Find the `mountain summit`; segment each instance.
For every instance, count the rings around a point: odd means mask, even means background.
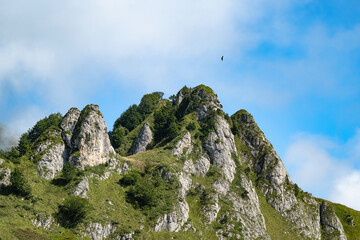
[[[134,104],[120,115],[109,133],[99,106],[90,104],[81,111],[72,107],[64,117],[60,114],[52,114],[41,120],[31,129],[22,135],[17,147],[8,152],[0,152],[0,239],[199,239],[360,239],[360,213],[347,207],[314,197],[309,193],[303,191],[291,179],[282,161],[253,118],[246,110],[240,110],[230,116],[222,111],[222,106],[213,90],[207,86],[201,85],[193,88],[184,87],[169,99],[163,99],[163,93],[159,92],[144,95],[139,104]]]

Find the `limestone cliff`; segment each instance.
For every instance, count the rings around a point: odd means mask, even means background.
[[[54,178],[63,168],[66,161],[68,157],[68,152],[63,141],[61,139],[61,132],[57,130],[53,130],[46,133],[46,138],[48,139],[43,142],[40,142],[36,150],[34,157],[39,159],[37,166],[39,174],[44,178],[49,180]]]
[[[107,131],[107,127],[100,111],[98,105],[88,105],[81,111],[79,119],[75,127],[73,135],[71,141],[72,149],[72,153],[69,160],[73,165],[82,167],[87,166],[94,166],[105,163],[111,158],[110,154],[115,154],[114,150],[110,143],[109,137]]]
[[[38,162],[37,166],[39,174],[46,179],[52,179],[56,177],[58,173],[62,170],[66,162],[69,161],[74,165],[82,168],[85,166],[94,166],[108,162],[115,153],[113,148],[110,143],[106,125],[102,115],[97,105],[87,105],[81,112],[75,108],[71,108],[64,117],[59,125],[60,129],[50,129],[43,134],[43,140],[39,142],[33,157]]]
[[[60,128],[62,129],[62,137],[66,145],[70,150],[72,147],[71,141],[73,133],[80,116],[80,110],[79,110],[76,108],[71,108],[66,114],[62,120],[60,124]]]

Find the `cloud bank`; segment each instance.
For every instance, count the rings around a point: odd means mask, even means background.
[[[334,140],[324,136],[302,133],[294,137],[285,154],[284,162],[292,178],[303,190],[319,194],[315,197],[320,197],[349,206],[360,211],[359,195],[360,191],[360,172],[358,166],[359,161],[360,133],[358,129],[355,136],[345,143],[340,143]]]

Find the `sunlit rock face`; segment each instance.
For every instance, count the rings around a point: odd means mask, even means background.
[[[135,142],[133,153],[134,154],[141,152],[146,151],[146,147],[150,144],[153,139],[153,135],[148,122],[145,122],[142,128],[141,129],[139,134]]]
[[[71,141],[71,155],[69,160],[73,165],[81,167],[88,166],[95,166],[107,162],[115,152],[110,142],[109,137],[107,131],[107,127],[100,111],[98,105],[88,105],[81,111],[80,116],[76,125],[74,129]]]

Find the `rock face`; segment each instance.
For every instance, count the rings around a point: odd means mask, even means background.
[[[338,240],[345,240],[347,239],[342,225],[340,221],[336,215],[332,207],[328,205],[325,201],[323,201],[320,206],[320,216],[322,228],[324,232],[324,237],[325,239]]]
[[[294,226],[302,237],[306,239],[321,239],[320,216],[318,205],[314,198],[306,193],[301,201],[295,194],[295,192],[288,189],[294,189],[294,185],[291,180],[281,160],[270,143],[258,127],[251,115],[244,110],[240,110],[231,117],[236,127],[237,135],[244,146],[250,150],[250,154],[244,160],[252,167],[254,172],[262,179],[259,182],[260,188],[266,197],[269,204],[284,217],[294,224]]]
[[[68,156],[68,152],[65,148],[65,144],[61,139],[61,135],[60,131],[55,130],[48,133],[49,137],[48,140],[40,144],[37,149],[34,157],[40,158],[39,163],[38,161],[37,168],[40,176],[48,180],[53,179],[63,168],[65,163]]]
[[[95,166],[106,162],[111,159],[111,154],[116,154],[110,143],[109,137],[107,133],[107,129],[102,115],[97,105],[89,105],[80,112],[77,108],[71,108],[64,117],[59,125],[60,129],[59,130],[55,129],[45,133],[45,137],[46,141],[40,143],[33,158],[38,159],[37,169],[40,175],[44,178],[49,180],[54,178],[63,168],[66,162],[69,161],[73,164],[82,168],[85,166]]]
[[[111,154],[115,154],[114,150],[110,143],[106,125],[102,115],[97,105],[88,105],[81,111],[79,119],[74,130],[71,141],[72,153],[70,157],[70,161],[73,165],[81,167],[88,166],[94,166],[105,163],[111,158]]]
[[[216,95],[211,88],[203,85],[200,85],[192,89],[185,87],[181,89],[177,95],[174,103],[178,106],[182,113],[182,116],[195,111],[200,121],[201,120],[207,117],[211,112],[216,111],[221,109],[221,105]]]
[[[157,223],[154,229],[154,231],[160,231],[167,230],[171,232],[178,232],[182,227],[189,217],[189,206],[185,199],[186,194],[189,189],[190,189],[192,182],[188,175],[182,172],[179,175],[179,181],[181,185],[181,188],[179,194],[179,203],[176,207],[174,212],[169,213],[158,219]]]
[[[232,158],[232,154],[237,155],[237,150],[236,150],[234,138],[231,132],[230,127],[227,121],[222,117],[217,115],[215,116],[216,122],[215,127],[215,131],[211,132],[206,141],[204,141],[203,146],[210,158],[211,163],[215,166],[220,168],[221,171],[226,180],[230,182],[234,179],[234,175],[236,170],[235,162]]]
[[[229,195],[229,199],[233,204],[233,210],[231,218],[235,219],[236,221],[241,223],[243,229],[242,233],[244,239],[248,240],[255,239],[270,239],[266,229],[265,220],[260,208],[258,197],[254,187],[251,181],[249,181],[245,175],[241,174],[240,177],[241,178],[240,185],[238,188],[242,188],[243,192],[239,197],[237,194],[231,193]]]
[[[201,176],[205,176],[208,171],[210,167],[210,162],[208,158],[203,155],[202,155],[195,161],[195,165],[192,159],[189,159],[184,162],[184,165],[183,170],[188,173],[194,175]]]
[[[11,171],[9,168],[5,167],[4,168],[0,168],[0,191],[3,188],[8,187],[10,185],[10,181]]]
[[[62,137],[67,147],[70,149],[72,148],[71,141],[72,135],[73,133],[80,116],[80,110],[79,110],[76,108],[71,108],[66,114],[62,120],[60,124],[60,128],[62,129]]]
[[[36,214],[36,218],[30,221],[32,222],[34,226],[39,227],[41,227],[47,230],[55,223],[55,220],[50,216],[41,217],[40,215]]]
[[[182,139],[176,143],[176,145],[172,152],[174,156],[179,156],[184,153],[184,150],[187,149],[186,153],[188,153],[192,151],[191,136],[191,134],[187,131],[184,135]]]
[[[75,188],[73,193],[75,196],[79,196],[83,198],[88,198],[87,193],[89,190],[89,183],[87,178],[85,176]]]
[[[86,227],[86,231],[91,238],[93,240],[102,240],[108,238],[109,235],[114,232],[117,228],[112,226],[110,223],[103,225],[99,223],[91,223]]]
[[[138,137],[135,142],[133,153],[134,154],[145,151],[147,146],[151,143],[153,139],[153,135],[148,122],[145,122],[139,133]]]

